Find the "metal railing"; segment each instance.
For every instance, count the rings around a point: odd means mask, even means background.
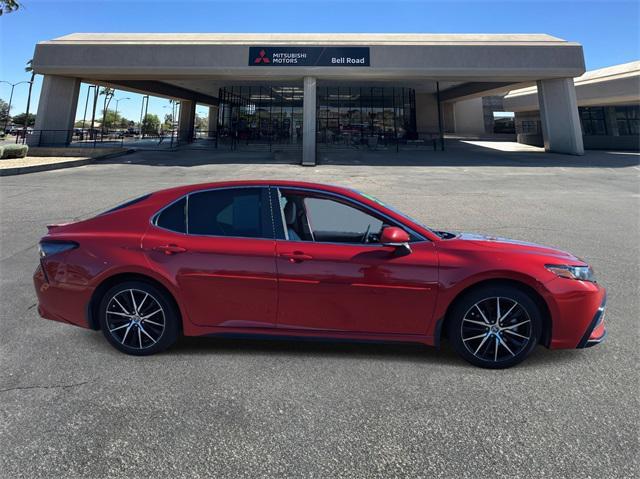
[[[391,135],[374,135],[364,136],[353,134],[339,134],[330,136],[323,132],[317,132],[316,146],[321,149],[346,149],[385,150],[394,149],[398,152],[408,150],[431,149],[435,152],[439,148],[444,152],[444,141],[438,132],[419,132],[399,138],[395,138]],[[293,137],[254,131],[247,131],[243,132],[227,130],[214,131],[196,130],[192,138],[194,142],[210,142],[212,148],[218,149],[237,150],[248,150],[255,149],[273,151],[302,149],[302,136],[297,134]]]
[[[36,130],[28,129],[25,135],[22,130],[15,136],[15,143],[38,147],[54,147],[63,148],[67,147],[78,148],[124,148],[129,147],[154,148],[173,148],[179,144],[177,132],[141,133],[123,130],[91,130],[73,129],[69,130],[57,129]]]
[[[211,132],[207,130],[194,130],[188,141],[180,138],[179,131],[148,133],[141,134],[135,131],[117,130],[85,130],[79,129],[61,130],[28,130],[26,136],[22,130],[15,138],[15,142],[39,147],[110,148],[170,149],[192,145],[198,148],[207,148],[231,151],[302,151],[303,143],[302,135],[288,136],[255,131],[235,131],[223,130]],[[438,133],[428,132],[420,132],[398,138],[391,135],[360,135],[345,133],[328,135],[324,132],[318,132],[316,143],[318,149],[387,150],[404,151],[430,149],[435,151],[439,148],[444,152],[444,142]]]
[[[396,152],[408,150],[429,149],[437,150],[439,145],[444,152],[444,143],[441,139],[439,133],[427,132],[421,132],[415,133],[401,137],[395,137],[391,134],[365,135],[346,133],[327,135],[325,131],[318,134],[318,146],[323,149],[345,149],[372,150],[370,151],[395,149]]]

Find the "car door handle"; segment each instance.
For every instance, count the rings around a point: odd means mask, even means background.
[[[304,254],[303,252],[297,251],[293,251],[295,252],[287,253],[280,253],[280,257],[287,259],[291,262],[293,263],[297,263],[308,260],[312,260],[314,258],[310,255]]]
[[[162,245],[155,248],[153,249],[156,251],[162,252],[167,255],[170,255],[178,253],[186,252],[187,250],[186,248],[173,244],[168,244],[166,245]]]

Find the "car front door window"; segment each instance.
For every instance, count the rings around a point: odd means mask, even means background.
[[[289,240],[322,242],[327,243],[372,243],[379,241],[379,235],[384,225],[382,220],[345,203],[324,197],[292,195],[285,193],[283,197],[283,217],[287,231],[287,236]]]

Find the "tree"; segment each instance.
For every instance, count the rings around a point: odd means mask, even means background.
[[[9,107],[8,103],[1,99],[0,100],[0,122],[3,126],[8,120],[9,116]]]
[[[101,128],[103,131],[105,126],[106,120],[106,114],[108,111],[109,104],[115,93],[115,89],[106,87],[103,87],[100,91],[99,95],[104,95],[103,119]]]
[[[25,113],[20,113],[22,114],[15,115],[12,117],[13,121],[14,124],[18,125],[25,126],[25,119],[27,118],[27,114]],[[27,127],[31,127],[35,125],[35,121],[36,117],[34,114],[28,114],[28,120]]]
[[[173,127],[173,115],[171,114],[165,114],[164,118],[163,129],[166,131],[171,131]]]
[[[207,130],[208,126],[208,118],[206,117],[200,117],[200,116],[196,114],[195,119],[195,129],[198,130]]]
[[[10,13],[16,10],[21,7],[21,4],[16,0],[0,0],[0,17],[4,14]]]
[[[158,116],[154,114],[148,114],[143,118],[142,129],[143,134],[157,134],[159,130],[160,126],[160,120]]]
[[[30,114],[30,110],[32,90],[35,78],[35,73],[33,69],[33,58],[27,61],[25,68],[25,72],[30,73],[31,77],[29,84],[28,96],[26,108],[26,115],[28,118]],[[24,125],[25,130],[29,125]]]
[[[126,129],[132,127],[134,124],[134,122],[127,119],[121,116],[120,118],[117,126],[121,129]]]
[[[119,128],[123,119],[125,122],[127,125],[127,120],[123,118],[120,114],[112,110],[103,111],[103,123],[104,127],[108,129],[113,128]]]

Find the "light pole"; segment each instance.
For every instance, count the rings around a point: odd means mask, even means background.
[[[83,119],[82,124],[82,132],[81,130],[82,139],[84,139],[85,131],[86,116],[88,107],[89,96],[92,88],[94,89],[97,87],[94,85],[89,85],[87,89],[87,94],[85,104]]]
[[[171,100],[172,106],[172,114],[171,135],[171,147],[173,147],[173,139],[176,122],[176,117],[180,103],[179,101],[174,99],[175,100]],[[176,136],[176,140],[178,139]]]
[[[140,117],[140,138],[143,139],[144,137],[143,128],[143,124],[145,117],[146,114],[145,105],[148,105],[149,95],[144,95],[142,98],[141,110]]]
[[[115,100],[116,104],[115,113],[114,118],[117,123],[118,117],[118,105],[120,101],[129,100],[130,100],[129,96],[124,98],[117,99]]]
[[[97,85],[94,85],[94,89],[92,113],[91,121],[90,132],[89,138],[94,140],[94,144],[97,137],[97,136],[94,131],[95,117],[97,105],[97,102],[99,94],[99,89]]]
[[[0,83],[5,83],[9,85],[11,85],[11,90],[10,97],[8,105],[8,110],[4,125],[3,132],[6,131],[10,115],[13,94],[15,86],[25,83],[32,83],[29,81],[21,81],[16,83],[12,83],[7,81],[0,81]]]

